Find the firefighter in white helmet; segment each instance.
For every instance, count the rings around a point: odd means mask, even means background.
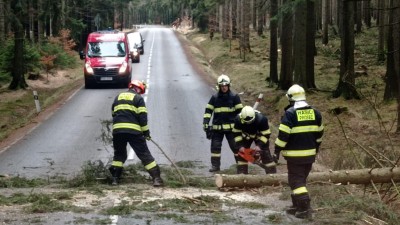
[[[306,181],[320,147],[324,128],[321,113],[306,102],[306,97],[305,90],[300,86],[296,84],[288,89],[286,96],[291,104],[286,110],[280,124],[278,136],[275,142],[275,153],[274,158],[277,163],[281,152],[287,162],[288,178],[289,185],[292,191],[291,196],[293,205],[286,210],[287,213],[292,214],[299,218],[303,218],[312,219],[312,211],[310,205],[310,197],[306,185]]]
[[[230,90],[231,81],[227,75],[222,74],[217,78],[218,93],[212,95],[205,109],[205,112],[203,118],[203,128],[206,133],[207,138],[211,140],[211,167],[210,172],[216,172],[220,170],[221,150],[223,138],[226,138],[231,149],[235,156],[237,162],[237,153],[238,149],[236,147],[232,131],[234,124],[234,120],[236,116],[240,112],[243,107],[239,95]],[[212,122],[210,125],[211,119],[212,117]]]
[[[236,116],[233,132],[235,136],[235,140],[240,153],[245,151],[243,150],[250,148],[253,142],[254,142],[257,153],[260,156],[261,162],[264,165],[266,174],[276,173],[276,166],[270,152],[269,145],[269,139],[271,132],[269,126],[267,117],[260,112],[256,110],[249,106],[246,106],[242,109],[240,114]],[[248,174],[248,162],[240,156],[237,165],[237,173]]]

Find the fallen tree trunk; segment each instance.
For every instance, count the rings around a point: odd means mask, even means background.
[[[346,170],[323,172],[311,172],[308,178],[308,182],[326,182],[346,184],[367,184],[372,181],[375,183],[388,183],[392,180],[396,182],[400,180],[400,167],[395,167],[393,168],[378,168],[372,169]],[[254,175],[248,175],[240,174],[236,175],[216,174],[215,177],[215,181],[218,188],[229,187],[250,187],[273,186],[283,184],[287,184],[287,173],[283,174]]]

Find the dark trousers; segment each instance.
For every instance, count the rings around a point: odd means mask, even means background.
[[[294,192],[292,193],[297,199],[302,200],[309,200],[309,195],[307,189],[306,189],[307,178],[312,168],[312,163],[304,164],[297,164],[289,162],[287,162],[288,176],[288,183],[292,191],[298,190],[300,188],[306,188],[301,193],[296,193]]]
[[[235,155],[237,155],[238,150],[235,142],[233,133],[229,131],[213,131],[213,133],[211,141],[211,165],[219,168],[220,167],[221,149],[224,136],[227,140],[230,147],[230,148],[234,154]]]
[[[127,156],[127,143],[129,143],[135,153],[141,161],[144,166],[146,166],[155,161],[154,158],[150,152],[147,145],[146,140],[143,136],[143,135],[138,134],[138,135],[126,133],[117,133],[113,135],[113,139],[114,153],[113,162],[122,162],[122,164],[126,162]],[[150,169],[152,168],[147,168]]]

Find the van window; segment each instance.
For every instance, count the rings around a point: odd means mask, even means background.
[[[142,44],[142,39],[140,35],[140,33],[135,32],[133,33],[128,34],[128,38],[131,43],[133,43],[133,45],[141,46]]]
[[[89,42],[88,45],[88,57],[125,57],[126,53],[125,49],[125,43],[121,41],[122,42]]]

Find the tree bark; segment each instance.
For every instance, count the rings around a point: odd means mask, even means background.
[[[4,0],[0,0],[0,41],[1,45],[3,45],[5,38],[5,15]]]
[[[256,3],[255,8],[257,8],[257,21],[257,32],[258,36],[261,36],[263,34],[264,26],[265,11],[263,6],[261,0],[256,0]]]
[[[222,39],[224,40],[229,39],[229,19],[229,14],[228,7],[229,5],[227,0],[225,0],[224,4],[221,4],[221,11],[220,9],[221,15],[221,27]]]
[[[232,31],[231,36],[232,39],[236,39],[237,37],[237,15],[238,17],[237,8],[237,1],[235,0],[231,2],[231,13],[232,11],[231,17],[232,21],[231,22],[232,24],[231,33]]]
[[[378,45],[378,61],[380,62],[384,62],[385,60],[385,45],[384,47],[385,41],[385,10],[383,10],[386,6],[385,4],[385,0],[379,0],[378,3],[378,7],[382,10],[378,10],[378,24],[379,28]]]
[[[21,21],[23,21],[25,15],[24,14],[22,4],[20,0],[14,2],[11,7],[14,14],[12,19],[12,23],[15,34],[14,43],[14,54],[12,74],[13,78],[9,86],[9,89],[14,90],[21,88],[24,89],[28,86],[25,79],[24,75],[25,73],[25,69],[23,57],[24,43],[24,28]]]
[[[306,87],[307,82],[306,78],[307,78],[306,66],[307,54],[307,28],[308,24],[307,23],[307,14],[312,12],[307,12],[307,1],[301,1],[295,5],[294,14],[295,19],[294,20],[294,38],[293,45],[294,67],[294,83],[299,84],[306,89],[308,89],[307,85]]]
[[[400,74],[399,73],[399,45],[398,47],[399,39],[398,41],[399,36],[398,32],[399,32],[398,25],[400,21],[396,14],[396,9],[393,0],[391,0],[389,4],[389,8],[391,9],[389,13],[389,20],[387,40],[387,53],[386,70],[385,83],[384,100],[388,101],[392,99],[397,98],[398,94]]]
[[[396,182],[400,181],[400,167],[395,167],[393,168],[384,168],[368,169],[352,170],[346,171],[346,170],[323,172],[313,172],[309,174],[307,181],[308,183],[315,182],[325,182],[337,184],[339,183],[344,185],[349,184],[368,184],[372,181],[375,183],[391,183],[392,181]],[[287,173],[283,174],[254,175],[245,175],[243,174],[237,175],[215,174],[215,183],[218,188],[237,187],[241,188],[244,187],[251,187],[253,188],[265,186],[275,186],[283,184],[287,184]]]
[[[334,99],[342,95],[346,99],[360,99],[360,97],[356,90],[355,86],[354,65],[354,49],[355,45],[354,34],[354,2],[342,2],[341,7],[339,11],[342,13],[340,17],[341,35],[341,47],[340,70],[340,76],[338,86],[333,95]]]
[[[282,18],[281,45],[282,50],[281,63],[280,74],[279,85],[281,89],[286,90],[293,84],[293,52],[292,54],[293,46],[293,36],[292,38],[293,30],[293,14],[292,9],[290,3],[292,2],[289,0],[284,0],[283,4],[287,7],[282,13]]]
[[[271,35],[270,42],[270,82],[277,84],[278,82],[278,16],[277,18],[278,10],[278,0],[271,0],[270,11],[270,37]]]
[[[323,9],[324,10],[323,15],[323,35],[322,44],[327,45],[329,41],[329,28],[330,10],[330,0],[324,0]]]
[[[314,63],[315,61],[314,57],[317,55],[315,44],[316,22],[316,17],[314,12],[315,10],[315,2],[312,0],[308,0],[306,1],[307,5],[307,10],[306,23],[307,27],[306,32],[306,63],[305,86],[307,89],[312,88],[316,88],[315,81]]]

